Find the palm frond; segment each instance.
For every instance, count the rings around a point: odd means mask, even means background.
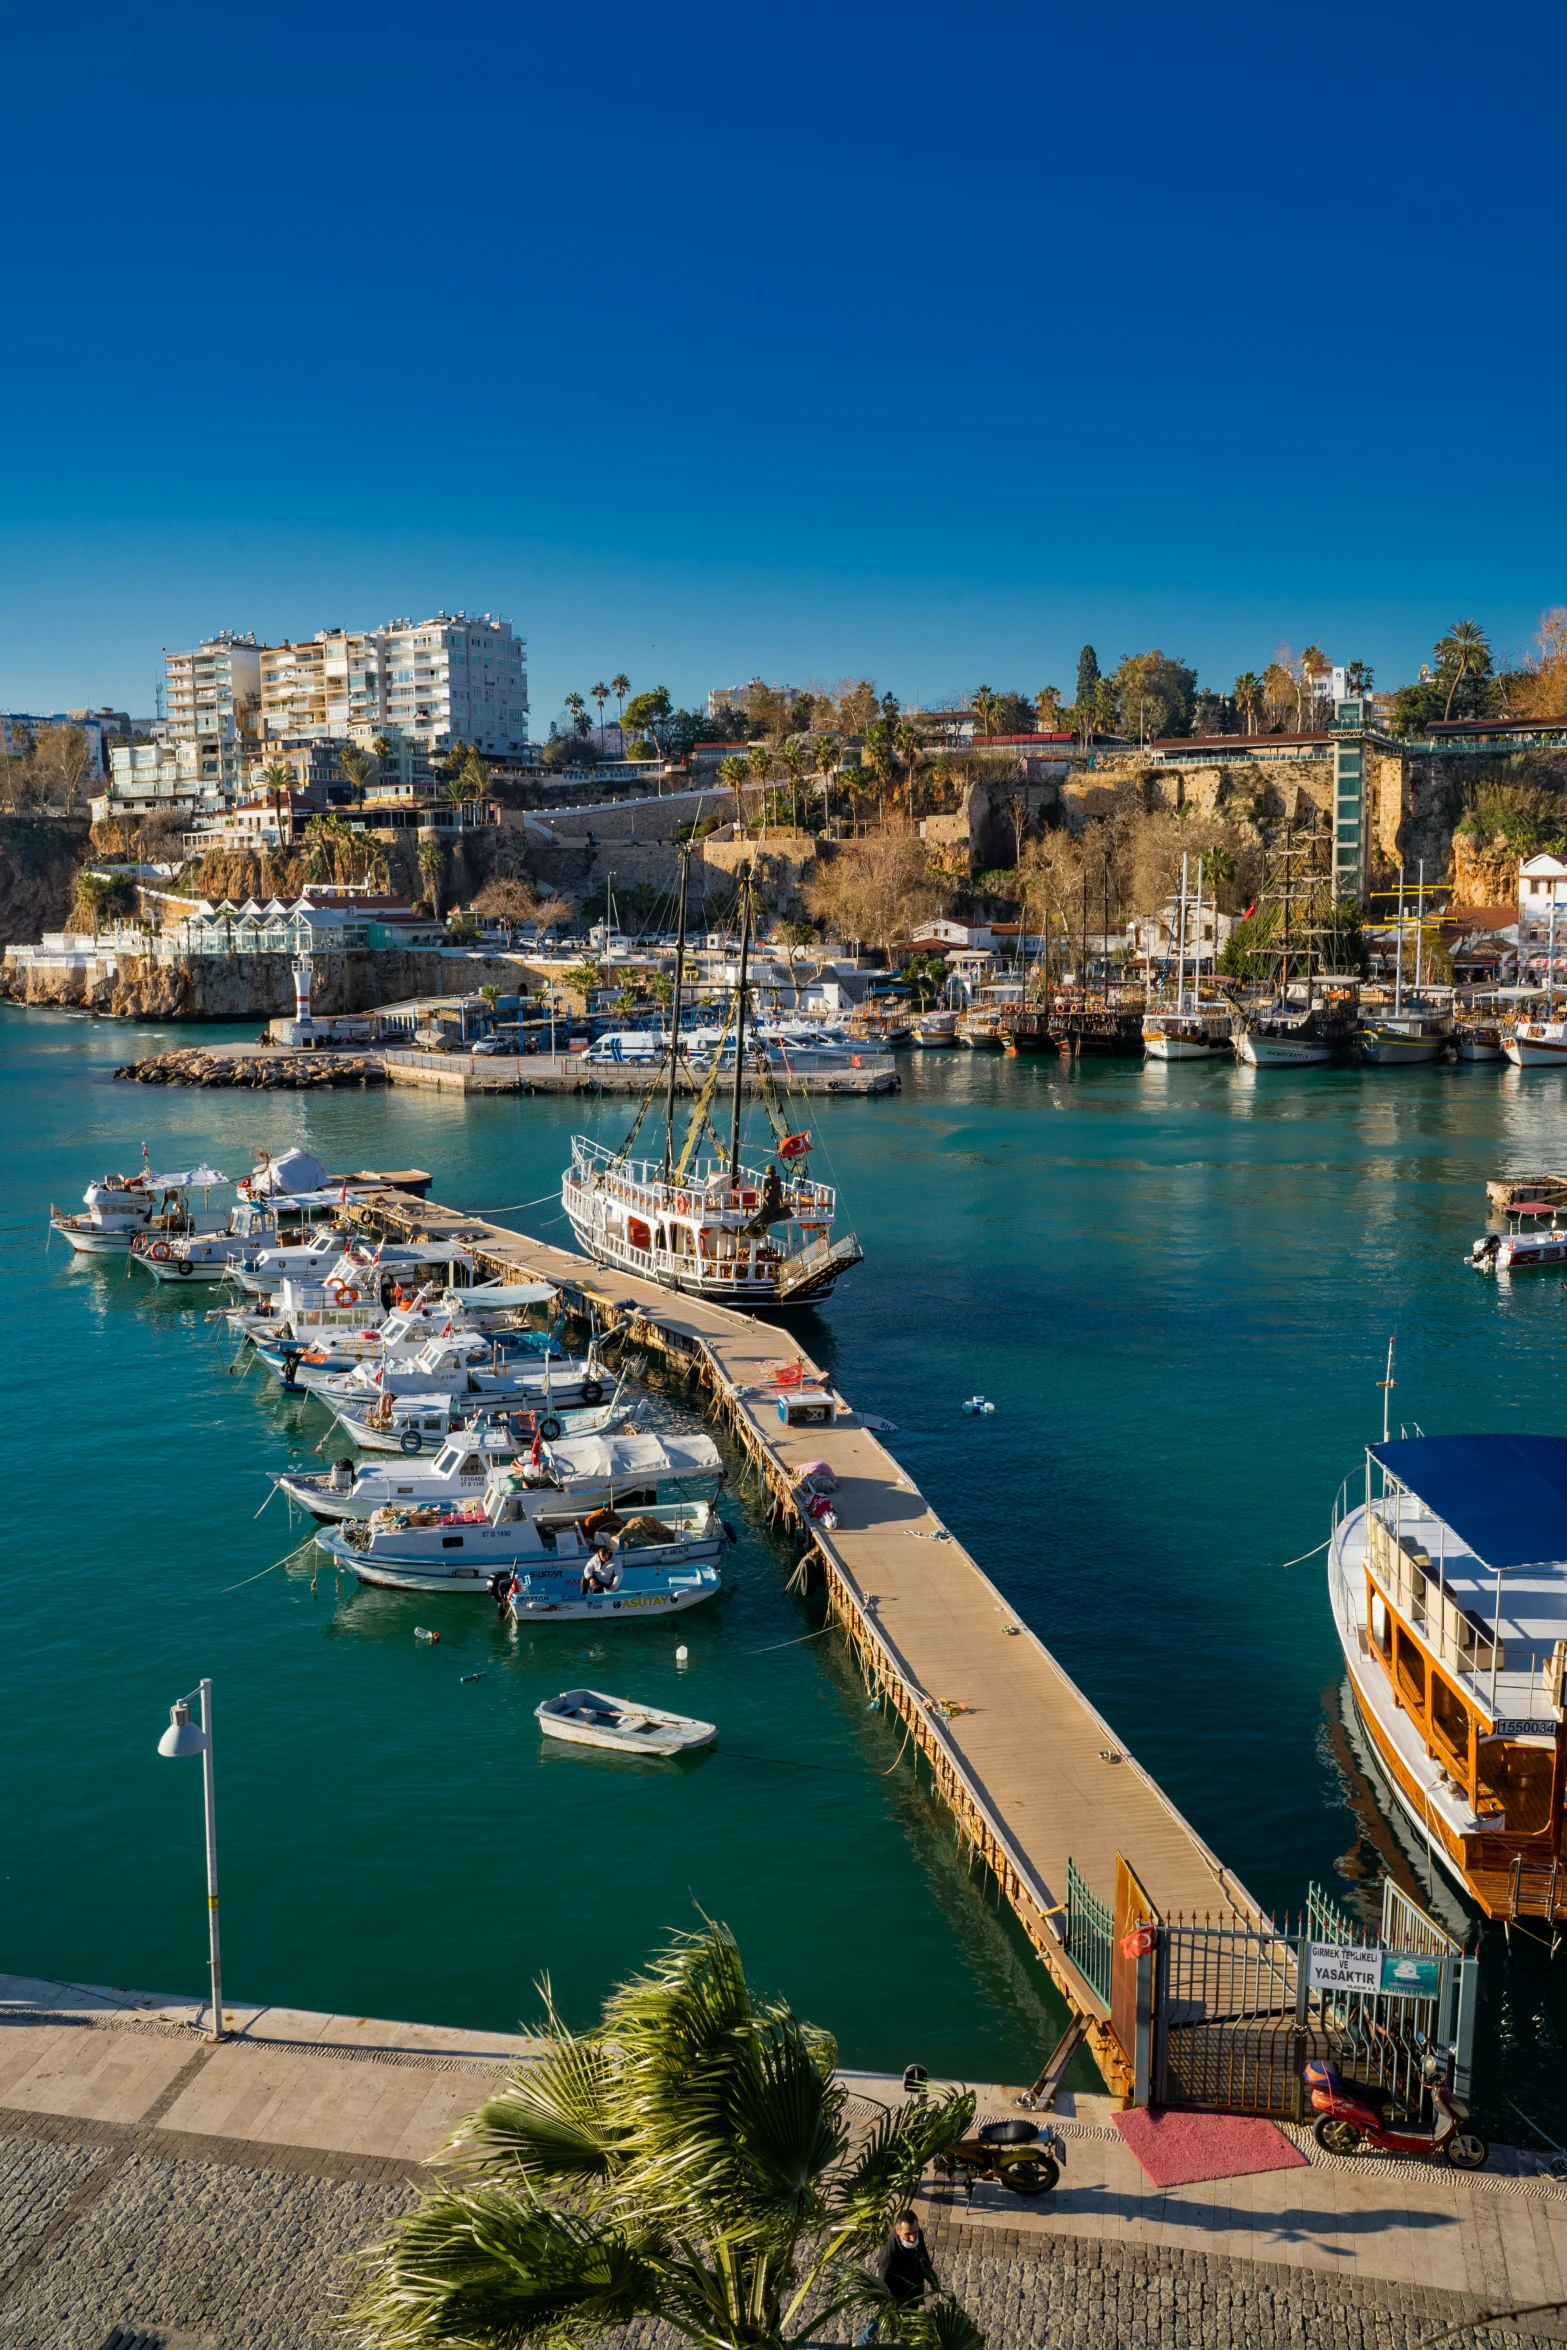
[[[984,2350],[986,2337],[959,2302],[949,2294],[935,2296],[927,2305],[895,2305],[883,2322],[880,2332],[889,2338],[912,2346],[912,2350]]]
[[[505,2089],[463,2119],[442,2152],[441,2161],[493,2176],[519,2175],[536,2184],[552,2181],[584,2184],[610,2175],[628,2135],[615,2110],[615,2064],[600,2041],[561,2034],[546,2055],[511,2074]]]
[[[546,2210],[494,2186],[467,2191],[437,2191],[402,2223],[390,2241],[365,2256],[373,2277],[348,2314],[348,2324],[368,2350],[527,2350],[527,2346],[564,2346],[621,2325],[659,2306],[656,2269],[615,2230],[596,2231],[585,2221]]]
[[[958,2090],[948,2096],[923,2099],[885,2113],[850,2161],[828,2185],[826,2200],[837,2245],[867,2250],[885,2235],[895,2207],[908,2201],[931,2157],[962,2136],[976,2111],[973,2094]]]

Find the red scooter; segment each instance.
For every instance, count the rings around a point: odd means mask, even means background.
[[[1307,2064],[1303,2076],[1317,2117],[1313,2136],[1324,2149],[1337,2155],[1355,2154],[1362,2146],[1408,2158],[1442,2160],[1465,2171],[1483,2168],[1489,2157],[1488,2143],[1466,2127],[1470,2108],[1448,2086],[1446,2073],[1433,2054],[1422,2059],[1422,2077],[1429,2088],[1435,2117],[1430,2127],[1404,2117],[1389,2118],[1387,2110],[1393,2095],[1388,2088],[1341,2077],[1332,2065],[1317,2060]]]

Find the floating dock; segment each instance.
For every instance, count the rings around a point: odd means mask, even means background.
[[[527,1236],[388,1189],[369,1198],[359,1212],[388,1233],[461,1240],[494,1277],[548,1280],[599,1333],[616,1332],[699,1380],[770,1491],[775,1519],[800,1529],[867,1681],[903,1723],[972,1852],[984,1861],[1061,1992],[1113,2092],[1130,2098],[1138,2075],[1133,2022],[1099,1966],[1100,1989],[1069,1946],[1069,1886],[1087,1888],[1116,1936],[1139,1916],[1228,1914],[1258,1922],[1259,1907],[1135,1758],[1046,1647],[943,1524],[872,1429],[837,1397],[832,1424],[793,1428],[779,1421],[777,1367],[798,1365],[802,1384],[828,1384],[783,1327],[637,1279]],[[826,1460],[837,1477],[834,1530],[801,1520],[795,1480],[803,1463]]]

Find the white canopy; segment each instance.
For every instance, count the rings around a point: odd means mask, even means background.
[[[226,1184],[229,1180],[223,1173],[204,1165],[190,1171],[157,1174],[147,1177],[147,1187],[152,1189],[181,1190],[218,1187]]]

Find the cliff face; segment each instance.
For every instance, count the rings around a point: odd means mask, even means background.
[[[87,819],[0,815],[0,949],[13,942],[37,941],[45,930],[63,929],[74,892],[76,877],[88,853],[90,827]]]
[[[1463,830],[1452,833],[1453,909],[1516,905],[1519,891],[1519,855],[1517,850],[1494,844],[1481,844]]]
[[[262,955],[186,956],[168,962],[139,957],[106,955],[99,964],[79,971],[7,967],[0,977],[0,993],[27,1005],[85,1008],[128,1019],[238,1022],[290,1016],[296,1004],[289,957]],[[478,958],[456,964],[434,953],[352,952],[315,956],[311,1007],[319,1015],[363,1011],[416,996],[473,992],[490,983],[515,993],[519,974],[517,965]]]

